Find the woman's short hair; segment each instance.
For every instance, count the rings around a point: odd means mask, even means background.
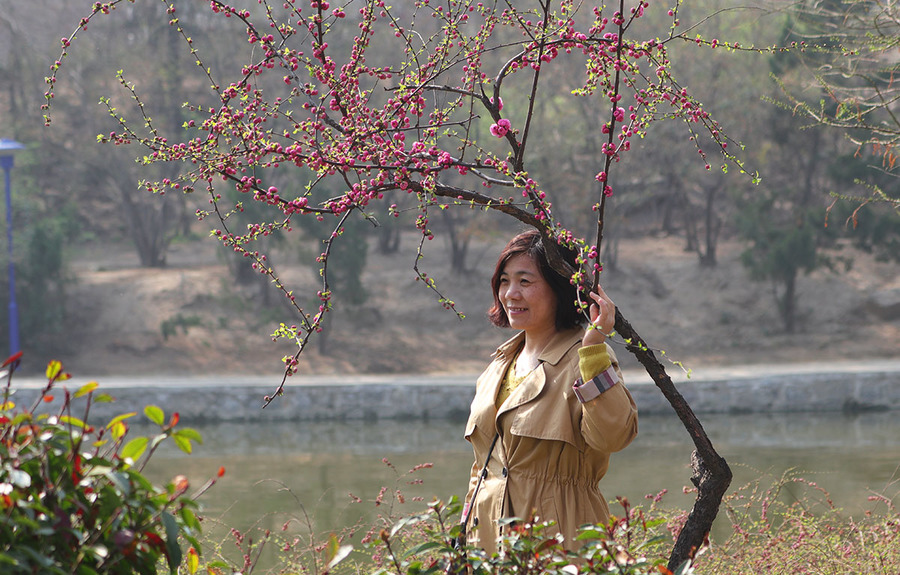
[[[576,304],[578,296],[576,286],[572,284],[570,278],[562,276],[550,266],[544,245],[540,233],[533,229],[520,233],[511,239],[500,254],[491,281],[493,296],[493,304],[488,311],[488,317],[492,324],[499,327],[510,327],[509,320],[499,298],[500,279],[507,263],[512,257],[522,254],[528,255],[537,265],[543,278],[549,285],[556,296],[557,303],[555,324],[558,331],[584,324],[585,319]],[[577,269],[574,256],[566,249],[560,250],[573,269]]]

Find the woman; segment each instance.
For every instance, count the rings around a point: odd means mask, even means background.
[[[585,317],[576,305],[576,287],[550,267],[539,233],[532,229],[513,238],[500,255],[491,283],[495,302],[488,315],[496,326],[517,328],[520,332],[498,348],[490,365],[478,379],[465,434],[475,453],[467,499],[468,527],[467,542],[481,547],[489,554],[496,550],[499,533],[498,520],[506,518],[553,520],[567,548],[574,549],[578,526],[608,521],[609,509],[597,485],[607,471],[610,454],[626,447],[637,434],[637,409],[624,384],[614,354],[604,341],[614,326],[615,306],[601,289],[591,294],[590,321],[585,330]]]

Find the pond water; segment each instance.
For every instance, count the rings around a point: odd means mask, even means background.
[[[251,424],[218,424],[197,427],[205,439],[192,455],[185,455],[170,445],[155,453],[145,473],[155,481],[162,482],[183,473],[196,489],[224,466],[226,474],[200,498],[206,515],[227,535],[227,528],[280,530],[289,522],[287,532],[322,534],[356,524],[369,526],[387,516],[396,516],[424,510],[426,501],[464,495],[473,454],[462,436],[463,421],[385,421]],[[719,453],[730,463],[735,475],[731,490],[763,477],[763,488],[787,472],[814,482],[829,492],[836,504],[854,515],[872,507],[867,495],[881,492],[900,504],[900,414],[892,412],[852,414],[705,415],[700,419]],[[613,456],[608,474],[600,486],[608,500],[622,495],[635,504],[643,503],[646,496],[666,489],[665,505],[689,509],[695,496],[682,494],[682,487],[689,485],[691,441],[675,416],[646,416],[641,419],[639,437],[626,450]],[[134,428],[132,434],[153,432],[143,428]],[[375,504],[383,488],[387,488],[379,506]],[[433,464],[410,473],[414,466]],[[398,490],[406,503],[398,502]]]

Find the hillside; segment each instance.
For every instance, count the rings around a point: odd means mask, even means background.
[[[681,239],[663,237],[622,241],[617,269],[605,271],[602,277],[606,290],[648,343],[689,367],[895,357],[900,349],[900,311],[884,304],[873,306],[873,297],[900,299],[899,266],[877,262],[865,254],[855,254],[853,269],[840,276],[822,270],[800,280],[800,330],[791,336],[782,332],[769,283],[751,282],[739,262],[740,246],[731,242],[721,245],[718,268],[701,269],[694,254],[683,252]],[[273,342],[269,336],[281,320],[289,324],[294,320],[273,292],[268,307],[261,305],[260,286],[234,286],[217,243],[205,240],[173,246],[166,269],[141,269],[130,246],[93,246],[80,250],[71,267],[76,279],[68,289],[64,333],[44,343],[51,352],[45,357],[26,357],[25,372],[40,371],[48,359],[59,358],[69,371],[80,376],[176,374],[279,374],[282,356],[295,350],[291,344]],[[441,273],[446,268],[445,245],[439,238],[429,243],[421,268],[438,279],[438,286],[468,317],[462,321],[440,306],[435,295],[416,280],[413,270],[417,240],[407,235],[398,254],[386,257],[371,246],[364,281],[370,299],[361,309],[337,309],[324,356],[315,344],[305,351],[300,365],[302,373],[473,373],[479,371],[496,345],[510,333],[489,326],[483,316],[490,299],[488,277],[503,241],[477,243],[471,250],[470,266],[476,270],[467,274]],[[282,275],[297,294],[315,293],[314,273],[283,256]],[[634,366],[625,349],[616,347],[626,367]]]

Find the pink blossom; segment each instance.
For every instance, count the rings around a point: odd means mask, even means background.
[[[495,136],[499,138],[503,137],[507,134],[511,127],[509,120],[504,118],[499,120],[496,124],[492,124],[490,128],[490,133]]]

